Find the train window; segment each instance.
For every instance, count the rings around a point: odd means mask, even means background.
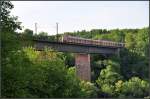
[[[121,44],[118,45],[121,47]]]
[[[108,45],[111,46],[111,42],[108,42]]]
[[[97,45],[100,45],[100,41],[99,42],[98,40]]]
[[[109,42],[106,42],[106,46],[109,46]]]
[[[86,44],[86,40],[84,40],[84,44]]]
[[[75,43],[75,39],[72,39],[72,43]]]
[[[110,46],[112,46],[112,42],[111,41]]]
[[[105,42],[103,42],[103,46],[105,46]]]
[[[108,42],[106,42],[106,46],[109,46]]]
[[[101,45],[103,45],[103,41],[102,40]]]
[[[78,43],[78,39],[75,39],[75,43]]]
[[[89,43],[91,46],[91,41],[89,39]]]
[[[92,43],[89,39],[89,44],[93,44]]]
[[[106,45],[104,41],[104,47]]]
[[[105,42],[105,46],[107,46],[107,42]]]
[[[95,41],[92,41],[92,44],[95,45]]]
[[[107,42],[105,42],[105,46],[107,46]]]
[[[81,40],[81,43],[84,44],[84,40]]]
[[[80,40],[76,39],[76,42],[79,43],[79,41]]]
[[[110,46],[112,46],[112,44],[114,43],[110,42]]]
[[[106,46],[106,42],[104,42],[104,46]]]
[[[115,46],[115,43],[113,41],[113,46]]]
[[[95,45],[95,42],[93,41],[91,41],[92,45]]]
[[[96,46],[97,44],[96,40],[95,42],[94,40],[95,44]]]
[[[86,41],[85,39],[85,43],[86,45]]]
[[[81,40],[79,38],[78,42],[81,43]]]
[[[104,45],[104,42],[102,42],[102,45]]]
[[[95,41],[92,41],[92,44],[95,45],[96,45]]]
[[[78,44],[80,42],[78,38],[77,40]]]
[[[110,46],[110,42],[108,42],[108,46]]]
[[[82,43],[82,40],[79,40],[80,43]]]
[[[96,41],[96,45],[98,45],[98,43],[100,42]]]
[[[82,43],[83,44],[85,44],[85,40],[83,38]]]
[[[70,39],[70,42],[72,42],[72,39]]]
[[[116,46],[118,46],[118,43],[116,43]]]
[[[69,42],[70,42],[70,38],[67,38],[66,41]]]
[[[87,39],[86,44],[88,44],[88,40]]]
[[[100,40],[99,45],[102,45],[102,41],[101,42]]]
[[[78,43],[78,39],[75,39],[75,42]]]
[[[89,41],[91,45],[92,45],[92,41]]]
[[[87,40],[87,44],[90,44],[89,40]]]
[[[81,43],[81,40],[79,38],[79,43]]]
[[[89,44],[93,44],[92,43],[89,39]]]
[[[103,47],[104,46],[104,42],[102,42]]]
[[[72,42],[75,43],[75,41],[76,40],[72,39]]]

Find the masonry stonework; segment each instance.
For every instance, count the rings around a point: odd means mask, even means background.
[[[81,79],[87,81],[91,81],[91,74],[90,59],[90,55],[89,54],[85,54],[77,53],[75,56],[75,61],[76,69],[76,73],[80,80]]]

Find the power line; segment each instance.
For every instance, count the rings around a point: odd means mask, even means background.
[[[37,23],[35,23],[35,34],[37,34]]]
[[[57,38],[57,43],[58,41],[58,23],[56,23],[56,30],[57,36],[56,34]]]

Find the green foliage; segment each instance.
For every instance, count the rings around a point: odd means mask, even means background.
[[[132,77],[132,78],[128,80],[130,81],[126,81],[124,82],[118,81],[116,84],[116,89],[119,94],[120,97],[130,97],[141,98],[145,96],[148,96],[149,94],[149,83],[148,82],[137,77]]]
[[[40,72],[36,74],[32,81],[36,80],[38,79],[38,80],[43,82],[44,86],[45,85],[44,89],[39,87],[40,83],[37,87],[35,86],[34,88],[41,88],[37,90],[46,90],[41,94],[41,97],[58,97],[80,97],[80,91],[79,82],[75,75],[73,74],[74,70],[70,68],[67,71],[67,68],[65,66],[64,60],[61,55],[63,54],[59,53],[51,52],[51,50],[47,50],[47,48],[44,52],[40,52],[36,53],[32,51],[29,48],[29,54],[28,55],[33,55],[34,53],[34,59],[36,66],[40,66],[38,67],[45,71],[42,71],[46,73],[46,74],[42,81],[40,76],[40,78],[38,75]],[[33,84],[37,84],[38,81],[34,81],[36,82]],[[35,95],[38,95],[40,93],[35,93]],[[29,58],[33,60],[33,57]],[[49,93],[47,96],[46,93]],[[45,75],[43,74],[41,75],[43,76]],[[30,53],[32,52],[32,54]],[[34,89],[36,90],[38,89]],[[45,92],[45,96],[44,95]]]
[[[131,33],[127,33],[125,38],[125,42],[128,42],[124,45],[128,48],[131,49],[135,48],[135,43],[136,45],[135,38],[136,35],[134,35]]]
[[[72,53],[64,52],[63,55],[64,55],[66,59],[65,60],[65,64],[69,66],[69,67],[74,66],[75,66],[75,62],[74,53]]]
[[[149,90],[149,85],[148,81],[144,80],[141,79],[137,77],[133,77],[127,81],[125,81],[124,83],[123,78],[119,73],[119,71],[118,64],[114,62],[111,61],[107,63],[109,64],[106,68],[106,69],[101,70],[100,74],[97,81],[96,81],[102,93],[108,94],[105,96],[110,97],[134,97],[141,98],[147,96],[148,96]]]
[[[76,68],[74,67],[70,67],[68,70],[68,72],[69,76],[73,76],[70,78],[74,78],[70,81],[72,81],[72,86],[74,86],[74,84],[77,84],[78,87],[75,87],[78,88],[79,86],[79,89],[77,90],[73,90],[79,92],[79,94],[80,96],[78,97],[83,98],[92,98],[90,97],[94,98],[95,97],[96,99],[98,90],[93,83],[88,82],[80,80],[76,77]],[[76,83],[77,82],[79,83]]]
[[[91,56],[91,60],[92,78],[92,82],[95,82],[94,80],[98,79],[96,82],[97,82],[100,89],[101,94],[100,97],[113,97],[111,96],[118,97],[116,96],[122,97],[126,95],[124,94],[122,94],[118,95],[116,91],[113,90],[116,90],[115,85],[117,81],[119,85],[120,84],[125,83],[122,81],[125,81],[133,77],[134,76],[139,77],[142,79],[147,79],[148,81],[149,67],[149,27],[145,27],[147,28],[137,29],[115,29],[107,31],[99,29],[94,29],[90,31],[79,31],[71,33],[68,32],[67,34],[69,35],[87,38],[92,39],[101,39],[115,41],[120,42],[124,42],[125,44],[125,48],[121,49],[120,56],[120,58],[116,58],[116,55],[109,59],[114,61],[113,62],[113,63],[106,61],[102,61],[107,58],[103,57],[100,57],[100,55],[95,55]],[[99,73],[100,71],[100,76],[98,75]],[[120,83],[118,82],[119,80],[120,82]]]
[[[31,64],[30,62],[25,56],[22,51],[16,51],[18,52],[13,52],[9,53],[9,57],[7,54],[7,56],[3,62],[2,63],[2,97],[19,97],[17,96],[26,97],[24,96],[28,95],[26,88],[25,88],[28,84],[28,77],[31,75],[28,75],[29,73],[28,69]]]
[[[97,93],[98,89],[94,86],[94,84],[89,82],[81,81],[80,84],[82,96],[80,97],[88,98],[93,97],[91,98],[97,97]]]
[[[33,36],[33,31],[29,29],[25,29],[23,33],[24,34],[28,36]]]
[[[42,36],[48,36],[48,33],[45,32],[41,32],[37,35]]]
[[[17,34],[15,32],[15,30],[20,29],[21,29],[20,24],[21,23],[17,21],[17,17],[10,16],[10,11],[13,7],[14,6],[10,3],[12,2],[6,1],[1,1],[0,4],[1,8],[1,12],[0,15],[1,13],[0,27],[1,46],[2,47],[1,51],[6,53],[2,53],[2,57],[3,56],[5,57],[7,52],[10,51],[17,49],[21,48],[20,47],[18,43],[19,43],[16,35],[13,34]]]
[[[108,60],[102,55],[92,55],[92,72],[94,80],[96,80],[96,85],[94,85],[95,81],[92,83],[79,80],[76,76],[76,72],[74,65],[74,58],[73,54],[67,53],[59,53],[47,48],[43,51],[36,51],[32,46],[31,39],[36,38],[41,38],[47,40],[56,41],[56,36],[48,36],[46,32],[42,32],[38,35],[34,35],[32,30],[26,29],[23,33],[19,34],[22,39],[18,38],[18,34],[15,32],[17,29],[21,29],[20,22],[18,22],[16,17],[10,15],[10,11],[14,6],[8,1],[0,1],[1,11],[1,23],[0,27],[1,33],[1,56],[2,54],[1,60],[2,64],[1,65],[2,72],[1,73],[2,78],[1,79],[2,97],[7,98],[28,98],[26,97],[35,98],[65,98],[82,97],[86,98],[97,97],[101,96],[104,97],[127,97],[148,98],[149,88],[148,76],[149,54],[149,27],[144,28],[140,29],[116,29],[112,30],[100,29],[94,29],[90,31],[83,30],[72,33],[65,33],[73,36],[77,36],[90,39],[102,39],[120,42],[124,42],[126,44],[124,49],[121,49],[120,58],[113,57]],[[62,35],[58,35],[59,40]],[[26,46],[28,47],[21,47]],[[98,88],[96,86],[97,84]]]
[[[97,81],[96,82],[98,85],[101,91],[105,93],[109,96],[115,96],[115,94],[116,94],[114,90],[115,88],[115,86],[114,86],[116,82],[117,81],[123,79],[123,78],[119,73],[119,69],[120,71],[119,67],[120,67],[118,63],[114,62],[109,60],[107,64],[107,65],[106,69],[102,69],[99,76]]]
[[[2,1],[0,2],[1,12],[1,21],[0,19],[1,23],[0,21],[1,25],[1,27],[0,25],[2,34],[4,32],[8,33],[9,32],[13,32],[17,29],[21,29],[20,24],[21,23],[17,21],[17,17],[11,16],[10,15],[10,10],[14,7],[10,1]]]
[[[4,68],[3,69],[3,79],[2,86],[3,84],[2,90],[3,94],[2,92],[3,97],[33,97],[37,98],[44,97],[44,98],[49,97],[53,97],[57,98],[64,97],[89,97],[89,93],[91,95],[93,92],[95,90],[91,90],[92,92],[88,92],[88,88],[87,91],[82,91],[82,90],[85,86],[82,89],[82,85],[80,85],[80,81],[77,78],[75,74],[75,70],[76,69],[72,68],[67,69],[64,62],[63,57],[61,53],[51,52],[51,50],[45,49],[45,51],[41,52],[36,51],[34,48],[30,47],[31,48],[24,48],[23,50],[12,53],[7,60],[7,61]]]
[[[2,83],[2,97],[9,98],[17,98],[29,97],[38,98],[43,97],[41,98],[52,97],[81,97],[81,89],[79,85],[79,82],[76,77],[68,73],[68,70],[65,65],[64,61],[65,59],[62,53],[58,53],[52,52],[48,49],[45,49],[45,51],[41,52],[36,51],[35,49],[31,47],[27,47],[21,48],[22,47],[21,40],[17,39],[17,35],[14,31],[21,26],[18,25],[18,24],[16,19],[11,18],[10,14],[9,16],[10,11],[9,10],[14,7],[13,6],[10,2],[6,1],[2,1],[4,2],[1,2],[3,8],[2,11],[3,9],[2,17],[3,15],[2,24],[2,55]],[[28,29],[24,31],[23,36],[31,37],[33,32]]]

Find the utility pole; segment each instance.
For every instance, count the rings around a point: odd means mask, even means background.
[[[35,34],[37,34],[37,23],[35,23]]]
[[[57,36],[56,34],[57,38],[57,43],[58,41],[58,23],[56,23],[56,30]]]

